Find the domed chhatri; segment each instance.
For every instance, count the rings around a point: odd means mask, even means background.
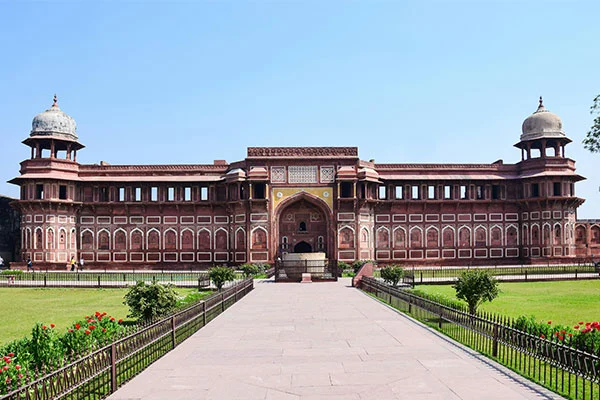
[[[520,138],[523,141],[546,138],[564,138],[565,134],[562,128],[562,121],[560,117],[544,108],[542,97],[540,95],[538,110],[524,120],[522,127],[522,134]]]
[[[77,141],[78,139],[76,132],[76,124],[75,120],[60,109],[57,103],[57,96],[54,94],[54,103],[49,109],[35,116],[32,122],[32,129],[30,135],[31,137],[42,136],[48,136],[61,137],[65,139]]]

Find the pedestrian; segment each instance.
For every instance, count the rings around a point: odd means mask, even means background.
[[[4,261],[2,257],[0,255],[0,269],[3,269],[4,267]]]
[[[70,261],[70,271],[75,271],[76,261],[75,262],[75,258],[73,255]]]
[[[33,265],[30,257],[28,257],[27,260],[27,271],[32,270],[30,271],[34,271]]]
[[[84,266],[84,259],[82,256],[79,261],[79,270],[83,270]]]

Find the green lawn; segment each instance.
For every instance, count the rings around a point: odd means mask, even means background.
[[[535,282],[519,283],[501,283],[499,286],[503,292],[492,302],[483,304],[480,309],[511,317],[517,317],[521,315],[534,315],[538,321],[552,320],[554,324],[574,325],[579,322],[598,321],[600,317],[600,280],[584,281]],[[451,285],[421,285],[416,288],[429,293],[443,294],[448,297],[454,298],[455,292]]]
[[[123,297],[128,289],[83,289],[71,288],[67,289],[59,288],[0,288],[0,345],[25,336],[29,336],[32,327],[37,321],[48,325],[54,323],[59,332],[64,332],[72,322],[98,311],[105,312],[117,318],[127,319],[128,307],[123,304]],[[185,289],[177,288],[178,295],[184,296],[191,292],[197,292],[197,289]]]

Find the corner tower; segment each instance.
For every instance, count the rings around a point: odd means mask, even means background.
[[[585,200],[575,196],[575,182],[586,179],[575,173],[575,161],[565,157],[565,146],[572,141],[564,133],[561,117],[545,109],[541,96],[537,110],[523,121],[520,141],[514,146],[521,149],[522,159],[517,165],[520,181],[517,196],[520,208],[522,254],[525,259],[575,257],[574,225],[576,220],[576,210]]]
[[[77,257],[77,235],[76,224],[79,205],[77,191],[79,165],[76,160],[77,152],[85,146],[78,141],[75,120],[60,109],[55,94],[52,106],[33,118],[30,136],[22,142],[31,148],[31,158],[21,162],[20,175],[9,182],[20,186],[20,199],[11,205],[21,213],[21,255],[24,261],[30,256],[34,264],[52,266],[64,264],[72,257]]]

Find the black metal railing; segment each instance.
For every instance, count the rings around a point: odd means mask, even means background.
[[[337,260],[280,260],[275,263],[275,281],[302,281],[302,273],[310,273],[313,280],[333,280],[337,281],[338,275],[338,269]]]
[[[156,282],[173,284],[178,287],[206,287],[210,286],[210,280],[207,272],[153,271],[135,271],[102,272],[88,271],[66,272],[62,271],[20,272],[13,274],[6,272],[0,275],[0,286],[33,287],[99,287],[110,288],[127,287],[136,284],[139,280],[147,283]]]
[[[125,383],[141,372],[149,365],[160,358],[251,291],[253,287],[253,279],[246,279],[230,287],[212,295],[206,299],[168,317],[152,323],[89,354],[63,366],[47,374],[27,375],[28,383],[2,396],[0,400],[13,400],[20,399],[45,400],[61,398],[66,399],[102,399],[114,392]]]
[[[486,355],[526,377],[570,398],[579,399],[600,399],[600,357],[597,349],[583,349],[575,347],[566,341],[556,337],[546,338],[514,328],[514,322],[505,317],[489,314],[472,315],[466,312],[413,294],[409,291],[393,287],[373,278],[363,278],[361,284],[362,289],[380,298],[394,307],[413,316],[458,341]]]
[[[410,284],[441,284],[454,282],[463,271],[476,269],[483,270],[488,272],[499,280],[507,282],[516,281],[537,281],[560,280],[600,279],[600,268],[592,264],[587,265],[543,265],[482,267],[451,267],[429,268],[405,268],[404,282]]]

